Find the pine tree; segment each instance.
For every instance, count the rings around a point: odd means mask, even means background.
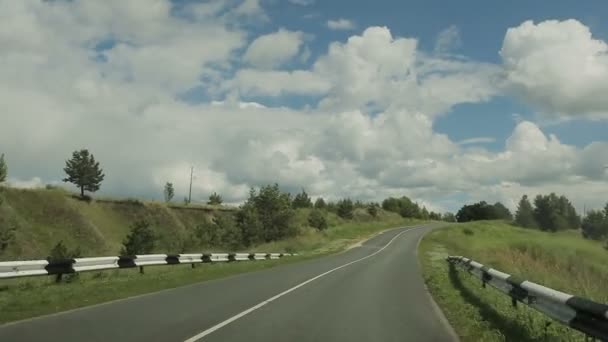
[[[515,217],[515,224],[522,227],[531,228],[537,228],[538,226],[534,218],[534,211],[532,206],[529,200],[527,195],[523,195],[520,201],[519,201]]]
[[[208,204],[211,205],[221,205],[223,202],[223,200],[221,196],[215,192],[209,196]]]
[[[304,189],[302,189],[302,192],[296,195],[292,203],[293,208],[310,208],[313,206],[312,202],[310,198]]]
[[[4,158],[4,154],[1,154],[0,157],[0,183],[4,182],[6,180],[7,174],[7,166]]]
[[[320,197],[315,201],[314,206],[317,209],[324,209],[328,206],[327,205],[323,198]]]
[[[64,170],[68,176],[62,181],[72,183],[79,187],[81,192],[81,197],[84,197],[84,191],[94,192],[98,190],[105,176],[99,164],[86,148],[79,151],[74,151],[71,159],[66,161],[66,166]]]
[[[164,194],[165,202],[169,202],[173,199],[174,195],[174,188],[172,183],[168,182],[165,185],[164,190]]]

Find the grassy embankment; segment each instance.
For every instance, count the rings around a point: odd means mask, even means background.
[[[53,277],[41,277],[5,280],[0,280],[0,323],[57,312],[155,291],[304,260],[343,250],[348,246],[377,232],[392,227],[415,224],[419,221],[404,219],[393,213],[380,211],[377,218],[373,218],[364,210],[358,209],[353,220],[344,220],[328,212],[329,228],[323,233],[307,226],[308,210],[297,210],[296,221],[300,231],[297,237],[253,247],[247,250],[270,252],[297,251],[300,256],[271,261],[201,265],[193,269],[188,265],[146,267],[145,274],[141,275],[136,269],[84,273],[61,284],[54,284]],[[132,200],[94,200],[89,203],[78,200],[62,190],[27,190],[3,189],[0,207],[0,224],[17,227],[15,240],[0,257],[5,260],[44,258],[52,247],[61,239],[70,249],[79,246],[84,256],[116,255],[134,220],[145,218],[151,222],[158,236],[157,253],[178,252],[191,230],[203,220],[207,220],[221,211],[234,209],[204,206],[167,206],[163,203]],[[225,249],[212,246],[201,250],[188,250],[184,252],[205,252]]]
[[[577,231],[549,233],[514,227],[499,221],[484,221],[464,224],[432,232],[423,239],[418,252],[425,280],[433,296],[460,337],[464,341],[584,341],[583,335],[554,322],[545,329],[545,323],[551,320],[523,304],[513,309],[509,298],[489,286],[483,289],[479,280],[463,271],[452,272],[444,259],[448,255],[462,255],[507,273],[565,292],[589,298],[602,303],[608,303],[608,252],[597,242],[584,240]]]

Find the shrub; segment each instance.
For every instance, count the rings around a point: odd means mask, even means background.
[[[328,206],[327,205],[323,198],[320,197],[315,201],[314,206],[317,209],[324,209]]]
[[[0,252],[4,251],[14,242],[15,238],[15,232],[17,229],[16,223],[10,220],[6,219],[0,218]],[[1,201],[1,196],[0,199]]]
[[[251,189],[249,198],[241,207],[236,220],[241,231],[244,245],[247,246],[259,242],[270,242],[297,235],[297,228],[294,221],[295,212],[291,206],[291,197],[289,193],[284,193],[279,190],[278,184],[263,186],[257,194],[255,189]]]
[[[81,250],[78,247],[70,251],[63,242],[64,241],[60,241],[49,251],[49,258],[54,259],[70,259],[80,257],[82,256]]]
[[[322,211],[318,209],[314,209],[309,213],[308,220],[309,225],[319,230],[324,230],[328,228],[327,220],[325,216]]]
[[[353,215],[354,205],[351,199],[344,199],[337,202],[337,215],[345,219],[352,219]]]
[[[221,196],[215,192],[209,196],[208,204],[211,205],[221,205],[223,202],[223,200]]]
[[[313,205],[311,200],[309,196],[303,188],[302,192],[296,195],[292,203],[293,208],[297,209],[298,208],[311,208]]]
[[[463,231],[464,234],[467,235],[474,235],[474,231],[468,228],[464,228]]]
[[[608,220],[602,211],[592,210],[587,213],[587,214],[582,223],[582,231],[583,237],[596,240],[602,240],[603,238],[608,237]]]
[[[374,218],[378,216],[379,210],[379,204],[375,203],[370,203],[367,208],[367,212]]]
[[[151,253],[154,248],[156,238],[154,233],[150,227],[150,223],[145,220],[140,220],[133,224],[130,232],[123,243],[123,247],[121,251],[121,255],[127,255],[146,254]]]

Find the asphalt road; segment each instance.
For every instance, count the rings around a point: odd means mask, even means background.
[[[416,256],[417,242],[423,234],[434,227],[429,225],[388,231],[369,240],[360,246],[339,254],[308,261],[225,278],[68,312],[0,326],[0,341],[190,341],[431,341],[453,341],[448,326],[441,320],[426,291],[418,267]]]

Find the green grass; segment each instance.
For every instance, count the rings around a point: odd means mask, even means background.
[[[536,311],[521,304],[516,308],[512,308],[510,298],[490,287],[483,289],[479,280],[463,271],[450,268],[445,260],[446,255],[462,255],[499,270],[558,290],[592,299],[604,303],[608,302],[608,252],[597,242],[584,240],[577,231],[549,233],[519,228],[497,221],[484,221],[457,225],[429,233],[422,241],[418,252],[427,286],[450,322],[463,341],[584,341],[583,335],[553,321],[545,330],[545,323],[551,320]]]
[[[375,220],[359,210],[354,221],[345,221],[332,214],[327,215],[331,225],[327,230],[322,232],[306,227],[307,210],[297,211],[296,220],[301,227],[301,234],[291,239],[266,244],[247,249],[251,251],[279,252],[284,250],[298,252],[298,256],[255,262],[203,264],[193,269],[188,265],[146,267],[143,275],[139,274],[137,269],[114,270],[81,274],[69,280],[55,285],[53,277],[41,277],[4,280],[0,282],[0,323],[13,321],[67,310],[165,289],[262,269],[318,257],[343,250],[347,247],[387,228],[416,224],[421,221],[404,219],[395,214],[382,212]]]
[[[134,221],[143,219],[148,220],[159,237],[155,252],[177,252],[182,242],[188,239],[188,233],[202,221],[207,220],[219,211],[232,210],[228,208],[196,205],[186,207],[151,201],[141,201],[133,199],[94,199],[88,202],[77,199],[72,193],[59,189],[17,189],[0,187],[0,229],[4,225],[10,225],[17,228],[15,232],[16,238],[5,251],[0,251],[0,260],[31,259],[45,258],[54,245],[62,240],[69,249],[79,247],[84,256],[114,255],[118,253]]]

